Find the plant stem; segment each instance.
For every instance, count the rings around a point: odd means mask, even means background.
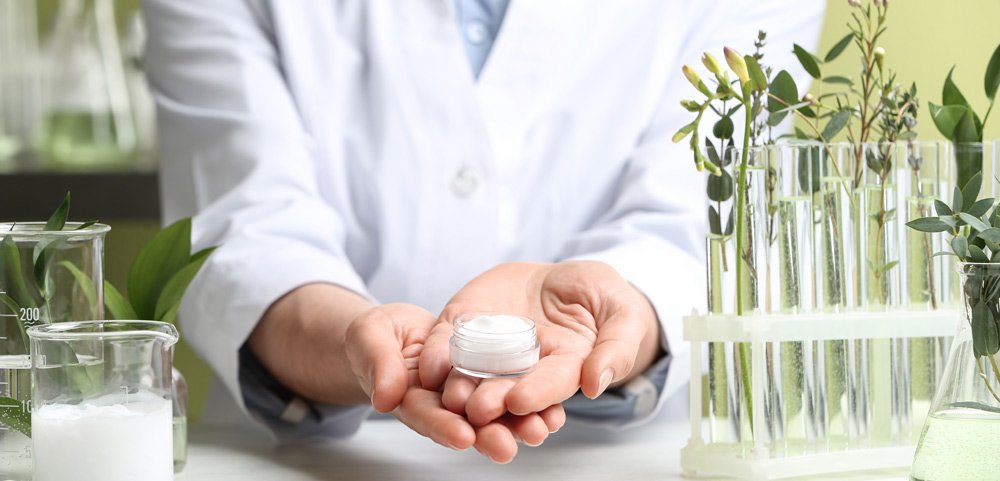
[[[744,264],[747,260],[743,253],[744,239],[745,200],[747,195],[747,170],[748,166],[752,115],[749,103],[750,96],[748,86],[743,86],[743,95],[741,101],[744,105],[744,131],[741,158],[739,169],[736,193],[736,246],[737,256],[736,263],[737,315],[743,315],[745,306],[743,302],[744,282],[743,274]],[[753,410],[750,381],[748,347],[746,343],[740,343],[739,348],[739,354],[741,366],[741,380],[752,431],[753,431]]]

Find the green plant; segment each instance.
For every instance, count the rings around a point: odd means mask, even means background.
[[[942,101],[940,105],[930,103],[929,108],[933,122],[942,135],[956,145],[956,162],[958,185],[966,185],[975,173],[982,172],[983,150],[961,145],[971,143],[982,142],[984,127],[993,109],[1000,84],[1000,46],[998,46],[990,58],[984,77],[984,92],[990,104],[981,119],[953,80],[954,65],[945,79],[942,91]]]
[[[113,319],[149,319],[175,323],[178,309],[186,288],[214,249],[214,246],[191,254],[191,218],[184,218],[161,230],[143,247],[131,266],[127,280],[128,298],[109,282],[104,280],[104,304]],[[93,307],[98,302],[96,290],[90,277],[67,259],[53,265],[54,253],[66,242],[64,237],[45,238],[34,247],[32,275],[26,276],[21,264],[21,254],[11,235],[7,233],[0,246],[0,280],[4,293],[0,295],[0,300],[14,315],[25,308],[39,308],[42,315],[35,317],[18,317],[17,322],[24,344],[24,352],[28,351],[27,328],[40,324],[72,320],[53,317],[48,306],[54,294],[47,289],[51,283],[46,281],[54,268],[64,268],[71,274],[83,296]],[[0,423],[30,436],[30,417],[16,399],[0,397]],[[70,194],[68,194],[46,223],[42,231],[61,231],[65,229],[70,210]],[[85,369],[68,371],[68,382],[75,382],[83,393],[97,386],[88,378]],[[77,230],[92,226],[96,221],[82,223]]]
[[[940,252],[935,255],[955,255],[961,262],[1000,264],[1000,209],[997,205],[997,200],[992,198],[978,199],[982,184],[982,173],[976,173],[962,189],[955,188],[950,206],[941,200],[934,202],[937,215],[916,219],[906,224],[911,228],[925,233],[946,232],[952,236],[949,245],[952,252]],[[993,397],[1000,403],[1000,396],[992,388],[981,363],[981,358],[986,358],[993,368],[994,374],[1000,382],[1000,369],[994,357],[1000,350],[1000,276],[970,276],[962,290],[966,303],[970,307],[973,349],[981,375]]]

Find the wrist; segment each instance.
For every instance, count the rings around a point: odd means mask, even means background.
[[[248,346],[260,362],[276,380],[300,396],[321,402],[336,404],[354,404],[367,403],[368,399],[352,372],[344,348],[347,329],[358,315],[372,307],[372,303],[353,292],[332,284],[313,283],[298,287],[273,303],[262,317],[246,342]]]

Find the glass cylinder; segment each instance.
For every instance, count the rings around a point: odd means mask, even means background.
[[[173,479],[173,382],[172,369],[173,347],[179,335],[172,324],[150,321],[93,321],[35,326],[28,330],[31,341],[32,376],[32,422],[35,481],[61,481],[67,479],[86,481],[167,481]]]
[[[62,322],[100,319],[103,315],[103,240],[110,227],[100,224],[85,226],[79,223],[67,223],[61,231],[46,231],[42,222],[0,224],[0,353],[0,465],[5,479],[30,479],[31,463],[29,408],[31,396],[29,341],[25,331],[31,326]]]
[[[1000,459],[996,455],[1000,450],[1000,372],[997,359],[997,330],[1000,308],[1000,264],[959,264],[962,288],[963,318],[959,320],[957,333],[952,344],[945,371],[935,394],[930,413],[925,422],[910,473],[911,479],[945,481],[973,480],[1000,480]]]

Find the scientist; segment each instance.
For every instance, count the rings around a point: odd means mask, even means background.
[[[193,214],[195,248],[221,244],[189,288],[180,313],[184,334],[221,381],[206,415],[207,422],[247,421],[285,441],[348,435],[356,430],[371,408],[392,413],[414,430],[452,449],[473,447],[497,462],[513,459],[519,442],[537,446],[569,416],[616,428],[652,417],[663,399],[676,393],[689,376],[680,318],[703,303],[703,178],[692,168],[686,146],[674,146],[669,138],[689,117],[678,102],[693,92],[679,71],[704,51],[730,45],[750,51],[758,29],[766,29],[776,49],[767,52],[770,65],[791,67],[788,45],[816,41],[823,3],[788,0],[211,0],[145,0],[149,35],[146,64],[158,106],[164,215],[169,220]],[[527,315],[537,322],[542,357],[535,371],[515,380],[476,381],[451,372],[447,342],[454,316],[473,310]]]

